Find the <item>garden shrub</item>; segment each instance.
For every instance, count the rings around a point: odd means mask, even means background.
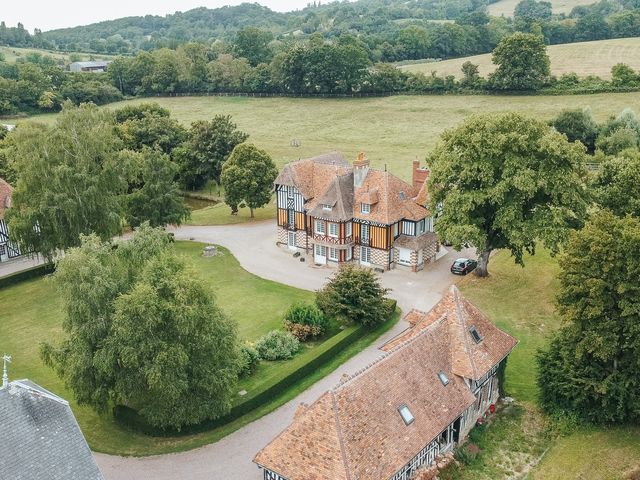
[[[261,359],[272,361],[290,359],[297,353],[300,348],[300,341],[289,332],[278,330],[274,330],[269,332],[259,339],[256,344],[256,348]]]
[[[242,377],[250,375],[255,371],[260,360],[260,356],[256,348],[252,344],[244,343],[240,345],[241,367],[239,372],[239,376]]]
[[[288,331],[300,341],[304,341],[312,337],[317,337],[325,333],[329,325],[329,320],[317,306],[312,304],[295,304],[289,308],[284,317],[284,328]]]

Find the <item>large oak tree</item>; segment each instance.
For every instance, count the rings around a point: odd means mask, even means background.
[[[491,251],[502,248],[510,250],[517,263],[522,264],[524,252],[534,253],[536,245],[539,241],[556,253],[571,228],[581,227],[587,209],[586,188],[584,182],[584,147],[577,143],[569,143],[564,136],[540,121],[514,113],[475,115],[456,127],[445,132],[440,143],[428,159],[431,166],[430,188],[432,209],[440,211],[437,221],[437,230],[441,239],[452,242],[457,248],[468,241],[477,248],[479,263],[476,274],[480,276],[488,275],[488,264]]]

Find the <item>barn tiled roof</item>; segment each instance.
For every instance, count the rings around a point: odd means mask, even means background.
[[[390,478],[469,407],[476,400],[462,376],[456,374],[459,357],[454,353],[460,340],[460,332],[451,327],[450,312],[451,294],[455,305],[465,301],[455,287],[430,313],[415,311],[410,313],[417,323],[410,334],[397,339],[385,349],[387,353],[371,365],[345,380],[310,406],[301,405],[291,425],[256,455],[254,461],[290,480],[312,479],[351,480],[374,480]],[[504,352],[505,356],[516,342],[509,342],[489,330],[483,322],[478,322],[479,328],[488,333],[483,342],[499,341],[501,345],[512,345]],[[407,426],[398,412],[400,405],[407,405],[415,420]],[[450,378],[446,386],[437,377],[441,370]],[[440,317],[431,313],[441,311]],[[429,329],[423,326],[429,321]],[[502,348],[491,349],[496,352]]]
[[[6,388],[0,389],[0,438],[3,442],[0,446],[0,479],[23,480],[43,479],[54,480],[102,480],[102,476],[86,443],[68,403],[50,392],[27,380],[11,381]]]
[[[420,319],[416,319],[417,315],[412,316],[414,326],[385,345],[382,350],[389,351],[430,328],[432,324],[441,318],[445,319],[451,340],[451,361],[453,373],[462,377],[475,380],[479,379],[498,363],[518,344],[515,338],[498,328],[476,307],[464,297],[456,287],[452,286],[450,290],[429,312],[422,314]],[[481,337],[480,342],[476,342],[470,332],[473,326]]]
[[[11,200],[13,189],[11,185],[7,182],[4,179],[0,178],[0,219],[4,219],[5,210],[11,207]]]

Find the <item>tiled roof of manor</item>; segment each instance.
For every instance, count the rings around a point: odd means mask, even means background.
[[[296,186],[305,200],[305,206],[311,215],[332,220],[343,220],[350,210],[354,211],[352,217],[388,225],[403,219],[418,221],[431,214],[418,200],[426,195],[425,185],[417,193],[411,185],[386,171],[369,169],[360,187],[353,187],[353,168],[344,159],[340,153],[334,152],[313,158],[292,162],[284,166],[273,184],[279,185]],[[320,212],[320,205],[325,204],[333,205],[340,202],[343,206],[339,214],[327,215],[326,211]],[[370,213],[364,214],[360,212],[360,203],[371,204]],[[348,186],[346,176],[349,176],[352,185]],[[415,198],[416,193],[419,197]]]
[[[11,185],[4,180],[5,179],[0,178],[0,219],[3,219],[6,209],[10,208],[11,204],[11,200],[13,189]]]
[[[371,365],[349,377],[309,406],[300,406],[291,425],[255,456],[255,462],[290,480],[312,479],[351,480],[367,480],[388,479],[416,455],[474,402],[475,398],[463,378],[455,374],[457,356],[452,354],[452,346],[457,346],[460,333],[451,327],[449,306],[442,308],[441,303],[449,304],[453,295],[457,302],[465,301],[454,286],[451,292],[430,312],[441,311],[440,317],[429,315],[429,328],[414,329],[415,335],[400,337],[387,346],[387,353]],[[415,420],[407,426],[397,410],[406,404]],[[449,376],[449,383],[445,386],[437,376],[441,370]],[[417,323],[427,313],[414,311]],[[489,335],[483,340],[488,344],[497,337]],[[478,327],[488,332],[483,323]]]
[[[345,174],[351,172],[351,166],[345,161],[343,156],[338,152],[333,152],[311,158],[295,161],[285,165],[274,182],[274,184],[280,185],[295,186],[300,192],[307,203],[307,209],[310,210],[317,204],[319,199],[325,192],[336,176]]]

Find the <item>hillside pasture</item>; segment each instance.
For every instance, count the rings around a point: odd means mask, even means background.
[[[640,69],[640,37],[628,38],[554,45],[549,45],[547,49],[551,62],[551,73],[556,76],[573,72],[582,77],[594,75],[607,79],[611,78],[611,68],[618,63],[624,63],[637,70]],[[462,76],[461,67],[464,62],[468,61],[478,65],[480,74],[485,77],[496,69],[491,60],[491,54],[484,54],[466,57],[433,62],[416,63],[398,67],[406,71],[430,74],[433,70],[439,75],[455,75],[458,79]]]
[[[171,111],[173,116],[186,125],[196,120],[207,120],[218,114],[230,114],[241,130],[250,134],[248,141],[267,151],[279,167],[290,161],[334,150],[341,151],[349,161],[354,160],[359,151],[364,151],[375,168],[387,167],[391,172],[405,179],[410,179],[412,159],[422,159],[433,149],[443,131],[456,125],[472,114],[508,111],[516,111],[544,120],[552,118],[564,108],[590,108],[598,122],[629,107],[640,112],[640,92],[585,95],[548,96],[503,96],[483,95],[401,96],[343,99],[222,97],[182,97],[137,99],[113,104],[106,107],[112,109],[145,102],[157,102]],[[38,121],[49,123],[55,121],[56,113],[28,118],[23,121]],[[290,146],[293,138],[302,144],[298,147]]]
[[[487,8],[490,15],[495,16],[501,16],[512,17],[516,6],[520,0],[501,0],[489,5]],[[574,7],[584,5],[589,5],[596,2],[593,0],[551,0],[553,13],[558,14],[569,14]]]
[[[19,59],[25,57],[29,54],[36,53],[45,56],[49,56],[61,62],[70,63],[70,56],[74,53],[31,48],[22,48],[7,46],[0,46],[0,53],[4,58],[6,62],[13,63]],[[115,57],[108,55],[98,54],[76,53],[82,61],[93,60],[107,60]]]

